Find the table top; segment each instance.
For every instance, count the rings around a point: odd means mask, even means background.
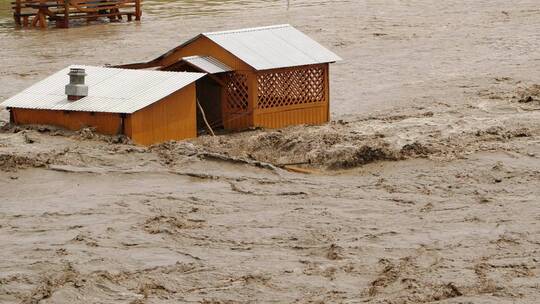
[[[35,8],[41,8],[58,7],[63,7],[63,4],[53,3],[29,3],[25,5],[26,7]]]

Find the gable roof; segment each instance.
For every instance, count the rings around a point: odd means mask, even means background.
[[[53,110],[122,113],[133,113],[154,103],[194,82],[205,75],[204,73],[171,72],[144,70],[134,70],[88,66],[70,66],[33,85],[20,93],[4,101],[0,106],[18,108]],[[65,92],[65,85],[69,83],[68,73],[71,68],[84,68],[87,74],[86,83],[89,88],[88,96],[76,101],[68,101]]]
[[[236,30],[205,33],[201,34],[179,46],[178,49],[189,44],[199,38],[203,36],[209,39],[257,70],[263,70],[287,67],[334,62],[342,60],[341,58],[289,24],[250,28]]]

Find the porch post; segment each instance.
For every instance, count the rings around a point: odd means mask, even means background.
[[[21,26],[21,0],[16,0],[15,4],[15,8],[14,13],[13,15],[16,26],[19,27]]]
[[[69,28],[69,10],[70,0],[63,0],[64,2],[64,18],[62,27],[67,28]]]
[[[142,13],[141,8],[141,0],[135,0],[136,5],[135,20],[140,22]]]
[[[257,97],[258,93],[257,76],[257,72],[255,71],[250,71],[248,74],[248,108],[247,110],[249,114],[249,117],[251,117],[250,126],[256,126],[256,120],[257,122],[256,116],[258,99]]]

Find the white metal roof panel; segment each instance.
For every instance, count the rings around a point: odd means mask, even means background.
[[[70,66],[50,76],[0,104],[5,107],[36,109],[119,113],[132,113],[150,105],[192,83],[206,74],[202,73],[170,72],[145,70],[133,70],[87,66]],[[65,86],[69,81],[68,70],[75,67],[84,68],[87,74],[85,83],[90,87],[88,96],[76,101],[68,101],[65,92]]]
[[[334,62],[342,59],[306,35],[290,25],[280,25],[219,32],[207,33],[201,34],[210,39],[249,65],[258,70],[263,70],[287,67]]]
[[[200,69],[205,72],[210,74],[214,74],[232,71],[233,69],[225,64],[214,58],[210,56],[192,56],[190,57],[186,57],[182,58],[182,60]]]

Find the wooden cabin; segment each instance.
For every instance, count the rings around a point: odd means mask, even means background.
[[[238,130],[253,127],[277,128],[297,124],[321,124],[330,120],[329,71],[329,64],[342,59],[290,25],[271,26],[200,34],[152,61],[119,66],[130,69],[154,69],[166,71],[201,71],[209,75],[197,81],[197,96],[213,127],[222,126],[227,129]]]
[[[78,130],[85,127],[94,127],[98,133],[113,135],[123,134],[131,138],[135,143],[146,145],[172,140],[176,140],[197,137],[196,81],[206,74],[200,73],[185,73],[158,71],[136,70],[86,66],[71,66],[50,76],[0,104],[10,111],[10,122],[21,125],[34,124],[53,125],[72,130]],[[79,74],[73,74],[74,70]]]
[[[165,141],[196,137],[201,128],[211,130],[220,127],[232,130],[238,130],[254,127],[276,128],[298,124],[320,124],[330,121],[329,64],[341,59],[339,57],[290,25],[272,26],[201,34],[152,61],[113,68],[84,66],[80,67],[70,67],[58,72],[0,104],[10,110],[11,122],[17,124],[41,124],[54,125],[77,131],[84,127],[94,127],[100,134],[125,134],[140,144],[147,145]]]

